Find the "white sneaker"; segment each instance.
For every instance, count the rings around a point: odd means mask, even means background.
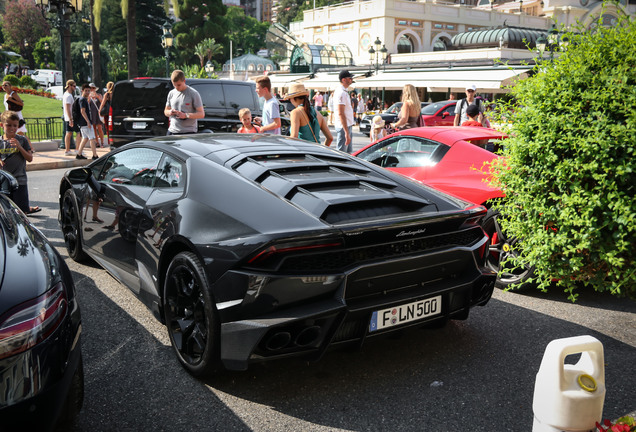
[[[72,156],[77,154],[77,152],[75,150],[65,151],[65,156]]]

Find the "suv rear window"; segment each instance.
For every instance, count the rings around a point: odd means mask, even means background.
[[[163,110],[165,106],[167,94],[172,86],[170,82],[154,80],[134,80],[131,82],[118,82],[118,91],[114,92],[112,105],[124,111],[131,111],[142,107],[146,110],[159,108]]]
[[[235,84],[223,83],[224,90],[227,104],[226,108],[234,110],[237,112],[244,107],[250,108],[251,111],[259,110],[258,102],[255,91],[255,86],[237,85]]]

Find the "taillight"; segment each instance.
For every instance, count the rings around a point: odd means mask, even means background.
[[[14,355],[27,350],[44,340],[60,326],[64,319],[68,307],[68,303],[62,283],[58,283],[53,288],[37,298],[22,304],[8,311],[0,320],[0,359]]]
[[[315,250],[336,247],[342,246],[342,242],[337,240],[322,243],[310,242],[304,242],[280,244],[271,246],[261,251],[249,260],[248,263],[251,264],[262,263],[271,258],[277,255],[302,252],[307,252]]]
[[[109,107],[108,118],[108,131],[111,132],[113,131],[113,120],[112,122],[113,111],[112,106]]]

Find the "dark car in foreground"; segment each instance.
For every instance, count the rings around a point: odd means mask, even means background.
[[[81,322],[80,311],[71,274],[63,259],[45,237],[31,224],[23,213],[5,195],[13,183],[17,189],[17,181],[4,171],[0,171],[0,183],[4,187],[0,197],[0,425],[0,431],[49,431],[56,425],[70,423],[79,412],[83,404],[84,384],[81,350]]]
[[[488,239],[479,223],[486,209],[450,196],[342,152],[300,140],[272,135],[204,134],[165,137],[128,144],[83,168],[67,171],[60,184],[60,222],[69,255],[77,261],[89,256],[135,293],[167,326],[173,349],[184,367],[195,376],[208,375],[220,366],[241,371],[253,362],[298,355],[317,360],[330,346],[361,343],[367,339],[399,329],[467,318],[470,307],[487,304],[493,290],[496,275],[485,267]],[[81,215],[86,207],[89,211],[86,222]]]
[[[392,105],[384,111],[378,114],[365,114],[361,120],[359,127],[360,127],[360,132],[366,135],[366,136],[370,136],[371,124],[373,119],[376,115],[380,115],[385,122],[385,124],[388,124],[396,122],[402,106],[402,102],[397,102]],[[422,109],[428,105],[428,102],[421,102]]]

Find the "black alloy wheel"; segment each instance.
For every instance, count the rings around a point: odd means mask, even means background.
[[[487,214],[482,224],[484,230],[490,238],[489,248],[489,252],[487,257],[486,266],[491,270],[498,273],[496,284],[498,288],[505,289],[515,284],[519,284],[518,288],[525,288],[530,285],[527,281],[534,273],[534,267],[530,266],[526,266],[505,271],[500,274],[500,263],[505,261],[509,258],[518,256],[518,250],[517,241],[515,237],[508,238],[503,232],[497,220],[499,213],[489,209]]]
[[[84,261],[87,257],[82,247],[81,230],[80,212],[78,208],[74,190],[68,189],[64,194],[62,202],[61,215],[61,227],[65,244],[69,257],[75,261],[80,262]]]
[[[219,361],[219,326],[210,293],[206,275],[196,255],[190,252],[181,252],[174,257],[168,268],[164,288],[164,316],[172,346],[176,353],[179,360],[189,373],[197,377],[208,376],[216,371]]]

